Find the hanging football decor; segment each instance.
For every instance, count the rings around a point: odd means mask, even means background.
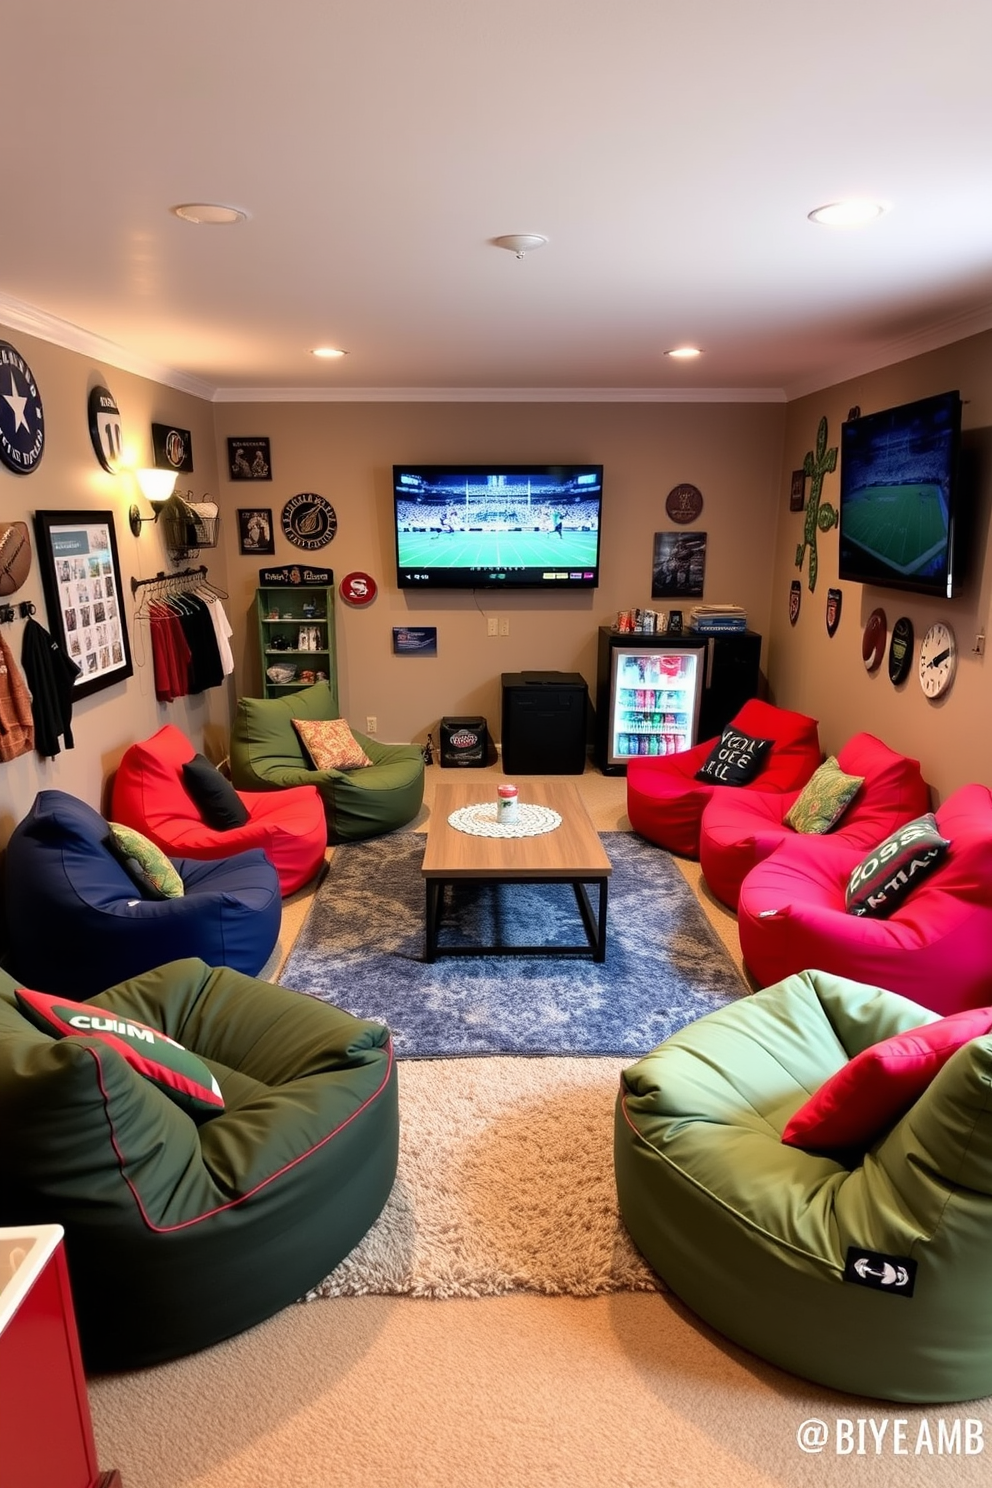
[[[800,611],[802,594],[802,588],[800,580],[793,580],[790,585],[789,608],[789,613],[790,623],[794,626],[797,622]]]
[[[842,603],[842,591],[836,587],[827,590],[826,611],[826,629],[829,637],[833,637],[838,627],[841,615]]]

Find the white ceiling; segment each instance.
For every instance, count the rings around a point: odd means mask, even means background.
[[[177,0],[34,0],[8,9],[3,24],[0,319],[221,400],[262,396],[393,396],[398,389],[509,397],[595,390],[604,396],[792,396],[992,325],[992,3],[981,0],[839,0],[828,6],[785,0],[611,0]],[[811,208],[853,194],[885,199],[893,210],[861,231],[829,231],[806,220]],[[249,214],[238,227],[195,227],[170,215],[169,206],[194,200],[233,204]],[[549,245],[521,260],[490,241],[506,232],[544,233]],[[676,363],[663,352],[688,340],[705,351],[695,363]],[[329,364],[308,355],[320,343],[347,347],[348,357]]]

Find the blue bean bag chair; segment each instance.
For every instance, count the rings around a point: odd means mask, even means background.
[[[275,946],[281,922],[281,894],[277,872],[260,848],[216,860],[170,859],[182,882],[182,895],[163,899],[147,897],[108,845],[110,825],[94,808],[65,792],[48,790],[39,792],[29,813],[16,827],[7,846],[5,899],[9,971],[28,987],[82,998],[179,957],[195,956],[212,965],[227,966],[252,976],[260,971]]]

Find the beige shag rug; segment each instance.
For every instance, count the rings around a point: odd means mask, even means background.
[[[354,1251],[307,1298],[375,1294],[439,1298],[492,1296],[521,1290],[553,1295],[591,1296],[622,1291],[664,1290],[631,1243],[619,1217],[613,1173],[613,1115],[620,1070],[632,1061],[603,1058],[492,1058],[401,1062],[398,1067],[401,1127],[398,1178],[380,1219]]]

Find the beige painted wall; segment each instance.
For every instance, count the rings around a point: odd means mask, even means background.
[[[337,604],[341,710],[358,729],[374,714],[384,741],[422,741],[444,715],[483,714],[495,738],[500,738],[500,673],[534,669],[579,671],[595,690],[597,627],[614,621],[617,609],[649,604],[654,533],[676,529],[665,513],[665,495],[678,482],[691,481],[703,492],[704,509],[694,529],[708,532],[705,600],[731,601],[747,607],[753,628],[763,633],[769,620],[769,590],[785,405],[701,404],[286,404],[217,406],[217,457],[226,470],[226,437],[265,435],[271,440],[273,481],[257,484],[221,482],[223,526],[237,646],[239,687],[254,692],[260,683],[253,605],[259,560],[238,557],[236,510],[254,505],[272,507],[276,528],[283,502],[299,491],[316,491],[332,502],[338,518],[338,534],[312,558],[333,568],[336,582],[351,570],[369,571],[380,585],[377,599],[364,610]],[[419,595],[396,589],[392,527],[392,462],[599,461],[605,466],[601,588],[589,594],[499,594],[484,590]],[[395,657],[391,652],[393,626],[437,625],[438,657]],[[274,565],[300,559],[300,553],[277,532]],[[492,614],[509,619],[510,636],[489,639],[485,620]]]
[[[32,368],[44,405],[46,441],[43,457],[31,474],[17,475],[0,466],[0,518],[27,521],[34,544],[32,517],[36,510],[111,510],[114,519],[135,674],[76,703],[73,715],[74,748],[48,760],[33,753],[0,766],[0,844],[4,844],[40,789],[60,789],[105,810],[107,783],[125,748],[170,720],[216,760],[226,753],[234,679],[197,697],[162,705],[155,700],[146,621],[132,619],[138,597],[131,594],[130,580],[173,569],[154,523],[146,523],[138,540],[130,532],[126,513],[133,500],[150,516],[130,474],[106,474],[95,455],[88,430],[87,397],[95,382],[109,386],[121,411],[125,437],[137,466],[152,464],[151,422],[169,422],[192,432],[195,473],[179,480],[179,489],[193,488],[198,499],[217,490],[212,407],[203,401],[113,368],[104,368],[84,356],[17,331],[2,330],[0,338],[11,342]],[[39,623],[49,626],[36,552],[28,580],[11,601],[33,600]],[[2,633],[19,666],[24,622],[19,616]],[[201,557],[225,589],[225,553],[220,548]]]
[[[992,731],[992,653],[981,657],[973,650],[979,633],[989,633],[992,577],[987,563],[992,439],[992,333],[985,333],[805,398],[789,405],[779,500],[768,665],[776,700],[819,717],[823,748],[834,752],[857,730],[873,732],[899,751],[918,757],[938,803],[962,783],[992,781],[988,744]],[[840,425],[855,404],[865,413],[956,388],[963,398],[964,447],[974,464],[972,530],[967,584],[958,599],[939,601],[905,592],[837,581],[838,537],[836,528],[818,535],[819,570],[815,592],[808,590],[808,564],[795,568],[796,547],[803,535],[803,514],[789,512],[789,476],[814,446],[820,415],[828,417],[828,447],[839,444]],[[936,618],[951,623],[960,653],[957,674],[951,689],[936,703],[925,699],[915,669],[897,690],[888,679],[887,661],[870,675],[862,661],[861,640],[866,619],[877,606],[885,611],[889,634],[894,621],[905,614],[913,621],[917,655],[921,636]],[[827,588],[842,588],[842,619],[832,640],[824,627]],[[789,586],[799,576],[803,586],[800,618],[793,629],[788,618]],[[825,476],[822,498],[837,507],[839,472]]]

